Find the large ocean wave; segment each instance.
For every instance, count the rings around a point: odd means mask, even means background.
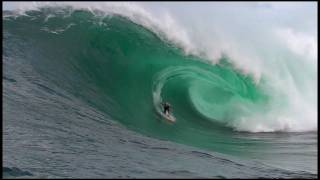
[[[5,46],[3,55],[8,59],[24,59],[31,71],[46,81],[47,86],[35,83],[41,88],[65,98],[65,93],[71,94],[77,99],[102,112],[131,129],[158,138],[232,154],[260,158],[261,153],[275,148],[265,139],[248,138],[250,133],[269,132],[296,132],[317,131],[316,88],[317,79],[313,51],[309,51],[305,55],[303,50],[299,50],[297,55],[290,53],[294,46],[287,50],[279,45],[275,54],[286,53],[283,58],[273,59],[276,55],[257,56],[239,52],[226,47],[227,41],[215,50],[197,43],[204,39],[193,41],[189,31],[180,25],[168,14],[162,19],[157,18],[141,7],[131,4],[111,4],[100,6],[93,4],[74,5],[68,4],[36,5],[19,11],[6,13],[3,18]],[[176,120],[174,124],[167,123],[159,114],[162,100],[170,102]],[[274,36],[293,36],[290,30],[278,30]],[[234,138],[234,134],[250,132],[241,138]],[[263,50],[256,48],[257,52],[263,52]],[[305,40],[304,35],[297,35]],[[10,81],[10,76],[4,78]]]
[[[273,60],[269,58],[263,64],[261,59],[239,56],[234,51],[220,50],[219,56],[210,56],[211,51],[199,49],[196,43],[192,43],[185,30],[176,23],[167,15],[164,21],[155,18],[145,10],[132,4],[109,4],[102,6],[73,5],[68,7],[43,8],[43,4],[36,4],[20,12],[21,16],[12,16],[5,18],[10,22],[22,21],[33,33],[26,37],[40,42],[48,40],[41,36],[31,37],[38,34],[51,36],[53,41],[60,41],[46,44],[50,49],[43,49],[44,53],[51,53],[60,49],[66,50],[73,46],[73,54],[67,54],[59,60],[67,62],[66,58],[74,58],[75,63],[83,63],[77,71],[85,72],[92,70],[90,79],[96,87],[107,86],[107,80],[114,81],[106,89],[115,88],[113,94],[118,94],[136,97],[135,102],[144,102],[144,105],[151,106],[149,95],[153,95],[153,105],[157,108],[160,100],[174,90],[181,89],[177,96],[185,102],[174,101],[174,108],[178,109],[186,102],[192,106],[192,111],[201,116],[197,118],[221,123],[236,130],[255,132],[290,131],[317,131],[317,112],[315,108],[316,86],[316,72],[308,57],[302,60],[289,54],[286,59]],[[147,113],[128,100],[119,100],[113,95],[107,93],[104,95],[133,108],[129,110],[134,114],[141,113],[144,118],[149,117]],[[139,82],[140,91],[146,92],[142,95],[136,94],[139,90],[123,92],[122,87],[131,84],[124,81]],[[168,93],[163,94],[161,90],[166,83],[168,79],[174,79],[175,84],[170,85]],[[125,78],[129,74],[133,75],[124,80],[123,85],[116,79],[110,79],[107,75]],[[276,31],[278,35],[289,34],[284,31]],[[58,49],[51,43],[60,43]],[[185,109],[180,114],[186,114],[189,109]],[[153,82],[162,77],[162,82]],[[34,8],[38,11],[26,11]],[[69,33],[75,38],[69,38]],[[314,53],[308,51],[311,57]],[[90,53],[96,53],[92,58]],[[90,64],[90,69],[84,67]],[[99,67],[104,69],[98,72]],[[131,112],[122,112],[126,115]],[[115,68],[120,72],[114,72]],[[152,86],[158,86],[155,90]],[[142,78],[139,74],[143,74]]]

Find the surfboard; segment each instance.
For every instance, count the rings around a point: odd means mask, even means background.
[[[162,117],[164,117],[167,121],[174,122],[175,122],[175,120],[174,116],[170,115],[172,114],[167,114],[161,113]]]

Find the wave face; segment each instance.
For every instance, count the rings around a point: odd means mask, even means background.
[[[73,57],[75,62],[81,67],[86,66],[88,62],[92,68],[100,67],[105,70],[91,72],[92,69],[78,69],[84,72],[90,72],[90,80],[97,87],[107,92],[107,96],[126,106],[131,106],[131,101],[120,100],[122,86],[130,84],[124,81],[133,81],[140,82],[143,95],[135,94],[136,90],[124,94],[136,97],[135,101],[143,102],[146,107],[141,106],[141,110],[134,108],[140,106],[133,106],[125,114],[136,114],[141,112],[143,117],[150,117],[148,107],[152,106],[151,101],[144,95],[153,95],[153,107],[159,111],[159,101],[165,97],[169,101],[173,101],[175,109],[185,103],[190,106],[182,111],[194,112],[199,118],[220,123],[237,131],[260,132],[273,132],[277,131],[296,132],[317,131],[316,88],[316,46],[311,37],[297,33],[289,29],[275,29],[273,38],[268,33],[265,36],[288,44],[290,52],[276,43],[266,45],[253,50],[257,55],[247,56],[248,49],[240,53],[224,47],[233,46],[233,41],[222,43],[218,40],[214,48],[206,47],[207,41],[200,34],[198,39],[190,38],[187,29],[181,28],[170,16],[165,15],[163,20],[155,17],[140,7],[132,4],[104,4],[100,7],[95,3],[92,7],[87,4],[64,4],[56,6],[61,10],[44,9],[41,3],[26,8],[35,10],[42,8],[42,13],[32,15],[32,22],[38,22],[39,33],[62,38],[59,43],[70,45],[79,43],[83,46],[73,47],[73,54],[65,54],[66,58]],[[173,91],[163,92],[168,89],[180,89],[184,89],[176,96],[188,102],[179,102],[170,98]],[[113,84],[105,73],[123,79],[123,83]],[[269,54],[264,53],[261,49],[271,49]],[[109,92],[111,86],[119,93]],[[92,57],[87,53],[100,53]],[[76,40],[67,37],[71,33]],[[176,115],[188,114],[185,112],[180,112]],[[61,57],[61,61],[70,61]],[[42,49],[49,51],[56,51],[52,49]],[[173,85],[171,79],[178,84]],[[33,38],[40,41],[40,37]],[[123,67],[124,74],[120,72]],[[139,77],[139,73],[145,75]],[[77,72],[73,70],[68,73]],[[22,21],[27,20],[26,16]]]
[[[310,131],[310,128],[297,130],[290,120],[285,122],[272,121],[279,113],[274,111],[276,106],[280,110],[288,108],[290,101],[280,92],[276,92],[268,77],[262,75],[257,82],[255,77],[238,68],[231,57],[226,54],[215,63],[211,63],[209,59],[190,53],[173,41],[165,34],[155,31],[148,26],[120,13],[107,13],[100,11],[77,10],[70,7],[44,7],[37,10],[30,10],[21,15],[12,15],[4,18],[4,36],[6,43],[4,57],[22,58],[29,63],[32,70],[53,87],[58,88],[61,92],[52,91],[60,96],[65,97],[62,92],[70,94],[77,99],[100,111],[129,128],[147,135],[180,143],[213,150],[219,152],[258,159],[263,152],[273,149],[282,148],[275,145],[268,145],[268,138],[248,138],[250,134],[238,132]],[[163,101],[169,101],[173,108],[173,114],[176,118],[176,123],[172,124],[165,122],[157,113],[162,110],[159,104]],[[39,88],[51,90],[39,84]]]
[[[196,57],[184,55],[182,51],[171,44],[162,40],[154,33],[122,16],[117,15],[102,17],[96,17],[93,13],[86,11],[73,11],[69,16],[63,17],[70,12],[66,9],[61,9],[62,13],[50,12],[51,8],[42,10],[26,12],[28,16],[21,16],[15,19],[6,21],[9,32],[19,37],[27,38],[26,42],[31,43],[26,51],[32,54],[31,62],[33,67],[55,85],[87,102],[126,125],[140,131],[164,137],[173,137],[169,132],[174,130],[178,137],[186,140],[191,136],[200,136],[191,129],[199,130],[209,134],[214,139],[217,135],[217,130],[226,129],[239,119],[248,115],[264,109],[268,101],[268,97],[259,86],[255,84],[251,78],[241,74],[232,68],[226,57],[219,64],[211,65]],[[160,102],[167,101],[172,104],[174,116],[178,119],[175,125],[169,125],[162,122],[156,111],[161,111]],[[53,17],[48,18],[49,14],[48,10]]]

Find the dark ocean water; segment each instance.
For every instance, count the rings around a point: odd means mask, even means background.
[[[142,26],[134,23],[125,17],[118,15],[97,16],[90,12],[83,10],[72,11],[68,8],[44,8],[37,11],[27,11],[25,15],[3,17],[3,167],[4,177],[59,178],[111,178],[124,177],[137,178],[141,177],[172,178],[180,177],[193,178],[198,177],[221,178],[314,178],[318,176],[317,167],[317,132],[279,132],[261,133],[239,132],[227,125],[248,113],[236,105],[246,106],[253,111],[262,112],[268,110],[269,95],[263,91],[263,85],[256,85],[250,77],[242,74],[234,69],[225,56],[219,64],[213,65],[198,57],[184,55],[181,50]],[[164,99],[172,104],[177,123],[172,124],[164,121],[158,114],[161,108],[158,104]]]

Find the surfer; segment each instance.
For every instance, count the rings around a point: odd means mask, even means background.
[[[170,107],[171,107],[169,103],[165,102],[160,103],[162,104],[163,108],[163,112],[166,116],[167,115],[170,113]]]

